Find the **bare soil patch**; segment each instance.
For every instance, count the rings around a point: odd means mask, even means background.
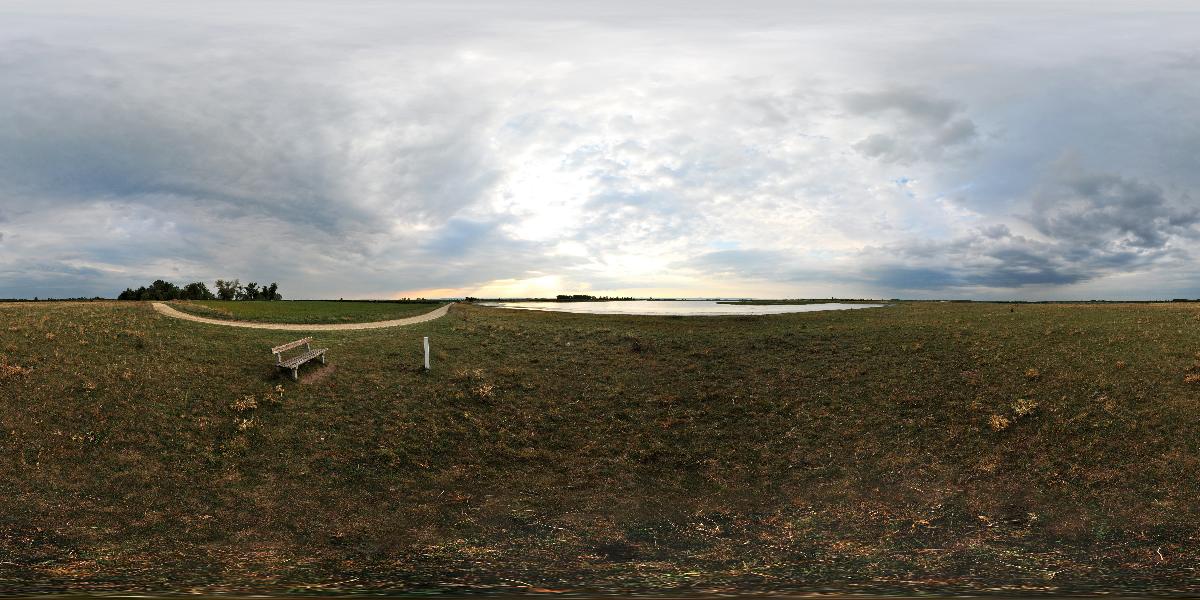
[[[306,385],[318,383],[332,375],[337,371],[337,365],[327,364],[326,365],[310,369],[306,373],[302,368],[301,372],[300,383]]]

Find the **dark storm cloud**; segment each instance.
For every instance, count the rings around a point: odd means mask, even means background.
[[[1172,244],[1200,236],[1200,210],[1185,197],[1171,199],[1155,184],[1111,174],[1085,172],[1069,164],[1059,164],[1059,171],[1038,195],[1026,219],[1046,238],[1041,240],[1014,234],[1005,226],[990,226],[947,242],[923,240],[894,244],[867,253],[886,264],[868,270],[880,285],[897,289],[1006,288],[1071,285],[1120,272],[1133,272],[1184,261],[1189,255]],[[923,263],[939,263],[940,267],[913,266]]]
[[[1081,282],[1089,277],[1086,266],[1063,259],[1055,245],[1042,243],[1004,231],[993,230],[974,232],[947,242],[918,241],[909,243],[899,243],[867,250],[863,259],[874,265],[863,271],[875,284],[887,288],[911,292],[955,290],[970,288],[1018,288],[1035,285],[1066,285]]]
[[[1030,220],[1041,233],[1074,245],[1092,248],[1115,246],[1127,247],[1134,250],[1154,250],[1163,248],[1173,236],[1196,236],[1196,225],[1200,223],[1200,208],[1189,204],[1189,199],[1183,198],[1176,202],[1169,202],[1161,188],[1150,183],[1110,174],[1068,172],[1059,176],[1058,184],[1039,194],[1035,200]],[[1063,168],[1069,171],[1076,170],[1068,166]]]

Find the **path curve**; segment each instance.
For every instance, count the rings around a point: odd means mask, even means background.
[[[374,329],[415,324],[440,318],[446,314],[452,304],[447,304],[430,312],[412,317],[383,321],[335,324],[288,324],[225,320],[202,317],[182,312],[160,302],[152,302],[152,306],[156,312],[166,316],[191,321],[209,324],[257,329],[305,331],[354,330]]]

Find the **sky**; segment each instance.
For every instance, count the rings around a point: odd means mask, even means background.
[[[665,297],[844,297],[1018,299],[1157,299],[1200,295],[1200,5],[1162,2],[567,1],[336,1],[76,2],[8,0],[0,4],[0,297],[112,296],[151,281],[277,281],[286,298],[516,297],[576,293]]]

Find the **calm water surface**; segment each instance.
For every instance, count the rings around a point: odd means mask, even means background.
[[[632,315],[667,315],[690,316],[744,315],[756,315],[835,310],[848,310],[885,306],[881,304],[857,304],[835,303],[784,305],[746,305],[724,304],[709,300],[661,301],[638,300],[634,301],[567,302],[500,302],[482,303],[487,306],[527,310],[538,310],[580,313]]]

